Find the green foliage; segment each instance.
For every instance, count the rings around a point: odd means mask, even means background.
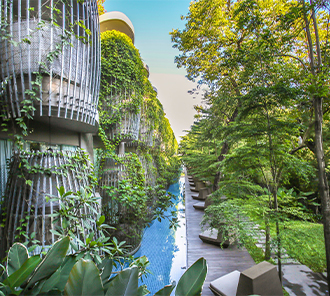
[[[7,272],[8,276],[9,276],[20,268],[24,262],[28,259],[28,254],[27,250],[25,246],[19,243],[17,243],[9,249],[8,255],[7,258]]]
[[[211,122],[211,120],[201,119],[195,122],[188,134],[183,137],[180,143],[179,151],[182,156],[182,160],[189,170],[189,173],[201,180],[209,181],[213,183],[214,181],[214,177],[218,169],[219,165],[217,161],[221,147],[219,147],[222,142],[217,139],[214,134],[218,126],[208,126]]]
[[[165,153],[161,152],[158,154],[154,155],[154,158],[157,169],[157,173],[158,180],[157,178],[157,183],[165,187],[169,186],[171,184],[175,183],[178,179],[180,175],[181,167],[181,159],[177,156],[171,155],[173,156],[167,156]]]
[[[138,287],[138,283],[139,273],[137,267],[128,267],[113,278],[106,284],[102,285],[98,269],[93,263],[89,261],[79,260],[71,271],[68,282],[65,288],[65,295],[87,295],[83,292],[88,290],[88,286],[95,293],[92,295],[119,295],[123,296],[134,295],[142,296],[147,294],[146,287],[142,286]],[[200,258],[184,273],[178,283],[175,295],[180,296],[188,296],[192,295],[196,296],[201,294],[202,287],[207,273],[207,266],[204,258]],[[175,286],[175,281],[172,285],[166,286],[154,295],[170,295]],[[94,287],[89,286],[92,285],[91,279],[96,283]]]
[[[3,282],[3,285],[0,289],[3,293],[10,293],[9,290],[17,295],[21,293],[25,295],[29,294],[34,295],[46,293],[53,288],[59,279],[60,278],[54,276],[59,268],[62,264],[69,247],[70,238],[66,237],[55,243],[42,260],[39,256],[34,256],[26,259],[19,269],[17,269],[14,273],[10,275],[7,273],[6,278]],[[14,252],[9,252],[10,257],[8,261],[13,261],[15,256]],[[17,248],[14,244],[13,250]]]
[[[125,153],[125,154],[124,158],[118,158],[119,162],[124,163],[126,168],[125,175],[126,173],[126,180],[130,180],[128,181],[134,186],[142,186],[146,183],[145,182],[144,174],[142,166],[138,156],[134,153]]]
[[[105,295],[108,296],[116,294],[116,295],[123,296],[134,295],[138,295],[138,269],[135,267],[131,267],[133,268],[128,268],[123,271],[114,278],[111,282]]]
[[[304,221],[286,221],[281,228],[281,238],[283,245],[290,257],[297,259],[301,263],[309,267],[315,272],[324,272],[326,269],[326,259],[324,242],[323,225],[321,224]]]
[[[65,192],[63,187],[58,189],[60,197],[51,199],[54,201],[59,201],[61,205],[60,209],[53,214],[55,227],[55,230],[51,230],[51,232],[60,237],[70,236],[71,238],[70,245],[73,251],[77,254],[77,258],[93,259],[95,263],[100,264],[101,262],[100,252],[104,252],[111,258],[122,259],[125,252],[124,247],[124,242],[118,243],[115,237],[111,240],[108,230],[113,230],[114,228],[104,223],[105,221],[105,217],[99,214],[97,210],[100,206],[99,202],[99,198],[95,197],[88,189],[81,188],[77,193]],[[59,220],[63,223],[58,224]]]
[[[183,274],[178,283],[175,294],[177,296],[188,296],[192,295],[196,296],[201,295],[202,289],[203,284],[205,280],[207,272],[207,267],[206,260],[203,258],[199,258],[194,264],[189,267],[187,271]]]
[[[171,295],[171,294],[174,289],[176,284],[174,280],[171,285],[168,285],[163,288],[157,292],[154,296],[166,296]]]
[[[65,237],[55,243],[42,260],[39,256],[34,256],[26,259],[23,263],[21,267],[9,276],[5,269],[1,277],[1,281],[0,292],[4,295],[43,295],[120,295],[145,295],[149,293],[144,285],[138,287],[138,281],[143,273],[138,265],[147,265],[147,258],[139,258],[140,262],[135,261],[127,268],[119,272],[112,271],[112,260],[107,257],[103,258],[100,264],[96,265],[93,261],[81,259],[75,255],[66,255],[69,247],[69,237]],[[200,295],[207,271],[207,266],[204,258],[200,258],[183,275],[178,284],[176,295]],[[156,295],[169,295],[176,285],[174,281],[171,286],[167,286],[160,290]],[[17,243],[12,248],[10,255],[10,262],[16,257]],[[114,273],[118,274],[114,277],[110,277]]]
[[[107,143],[106,133],[125,117],[125,113],[131,116],[140,112],[141,106],[143,101],[145,80],[147,79],[143,64],[138,51],[134,46],[131,40],[126,34],[113,30],[106,31],[101,34],[101,81],[99,105],[98,104],[100,119],[100,134],[103,135],[103,142]],[[119,139],[115,139],[115,142],[120,140],[120,135],[118,135]]]
[[[219,201],[209,206],[205,209],[205,213],[202,220],[201,224],[203,228],[208,228],[216,230],[222,235],[222,244],[228,241],[232,243],[236,241],[239,244],[243,244],[251,238],[255,233],[250,220],[247,217],[247,211],[245,207],[245,203],[238,199],[237,200],[233,199],[234,200],[227,200]]]
[[[257,247],[256,245],[257,241],[251,238],[248,238],[245,242],[244,247],[246,248],[256,264],[261,263],[259,262],[265,261],[265,257],[264,253],[262,249]]]
[[[244,0],[243,1],[201,0],[191,2],[187,16],[181,17],[187,22],[183,30],[171,31],[173,45],[181,51],[176,60],[178,67],[185,67],[190,80],[197,78],[209,87],[204,97],[206,101],[206,109],[198,108],[202,115],[197,116],[197,122],[184,140],[181,151],[185,163],[193,174],[205,179],[207,170],[212,168],[215,181],[214,188],[219,188],[220,196],[225,195],[230,199],[238,199],[237,204],[242,203],[247,214],[253,212],[268,226],[274,223],[276,227],[276,248],[281,249],[281,223],[294,219],[314,221],[319,219],[316,193],[317,189],[316,182],[320,182],[319,190],[323,206],[329,200],[327,175],[324,170],[326,166],[323,153],[323,147],[329,146],[322,143],[325,138],[322,129],[328,122],[329,96],[327,84],[328,78],[329,52],[325,48],[328,43],[329,13],[324,4],[318,1],[305,2]],[[207,219],[216,224],[220,222],[221,213],[226,213],[225,204],[216,199],[215,204],[206,211]],[[215,157],[208,162],[198,162],[203,156],[206,160],[204,151],[208,138],[213,140]],[[328,217],[324,215],[324,223],[329,224]],[[328,225],[324,236],[329,237]],[[318,167],[318,180],[315,178]],[[218,144],[222,149],[217,151]],[[328,237],[326,244],[330,246]]]
[[[118,186],[119,187],[112,187],[108,192],[111,199],[116,200],[126,209],[124,213],[121,214],[125,215],[123,217],[127,223],[131,223],[133,224],[137,222],[142,220],[141,219],[145,214],[147,210],[147,198],[145,194],[144,188],[141,186],[135,186],[127,180],[120,180]]]
[[[99,271],[97,267],[94,262],[81,259],[74,265],[71,271],[67,282],[64,289],[64,295],[80,295],[84,296],[91,295],[103,295],[103,289]]]
[[[143,64],[138,51],[134,46],[130,38],[125,34],[114,30],[102,32],[101,35],[101,76],[102,83],[101,92],[106,96],[117,90],[132,89],[140,95],[143,95],[143,91],[144,79],[146,75]]]

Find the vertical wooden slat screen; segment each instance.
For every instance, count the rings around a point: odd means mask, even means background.
[[[21,100],[32,99],[25,91],[31,90],[36,79],[36,73],[42,74],[42,86],[33,99],[33,104],[38,112],[32,112],[35,118],[39,117],[48,116],[75,120],[90,125],[95,125],[97,110],[100,78],[100,57],[99,24],[96,0],[79,1],[75,0],[63,1],[19,0],[7,1],[1,0],[1,27],[6,28],[8,35],[0,37],[0,81],[6,84],[6,94],[2,98],[7,108],[1,108],[7,117],[21,117]],[[46,57],[58,49],[60,49],[53,57],[52,61]],[[82,23],[91,34],[88,33],[78,25],[78,21]],[[70,23],[74,25],[70,34]]]
[[[15,240],[25,240],[23,237],[15,238],[19,233],[16,228],[19,226],[23,228],[28,236],[35,231],[35,236],[41,243],[43,247],[52,245],[56,239],[50,230],[54,228],[52,214],[59,209],[60,202],[56,201],[51,201],[46,197],[58,196],[57,188],[63,186],[66,191],[70,191],[77,192],[82,187],[90,186],[88,176],[91,172],[91,167],[85,167],[78,161],[72,160],[80,153],[85,152],[78,150],[74,152],[70,151],[53,151],[29,153],[18,153],[13,156],[10,168],[10,172],[4,202],[4,208],[6,219],[4,230],[5,237],[1,238],[0,244],[1,256],[5,256],[4,252],[13,244]],[[25,169],[22,163],[23,157],[31,168],[43,168],[32,173]],[[75,167],[71,165],[72,161],[75,161]],[[85,207],[85,214],[90,214]],[[52,173],[45,173],[43,170],[48,171]],[[30,184],[25,183],[28,179]],[[26,222],[26,227],[22,224]],[[96,221],[95,213],[94,217]]]

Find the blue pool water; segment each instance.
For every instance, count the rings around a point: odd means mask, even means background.
[[[173,281],[177,283],[182,274],[185,272],[186,264],[186,230],[185,225],[184,200],[184,177],[180,178],[179,182],[170,186],[168,191],[175,195],[174,200],[175,206],[167,210],[169,215],[171,211],[176,211],[180,226],[177,230],[169,229],[169,222],[167,219],[160,221],[154,221],[145,231],[140,248],[134,256],[147,256],[150,262],[149,270],[153,273],[144,278],[140,284],[146,284],[152,296],[159,290]]]

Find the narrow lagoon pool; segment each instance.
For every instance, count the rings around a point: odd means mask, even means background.
[[[165,286],[171,284],[173,280],[177,283],[183,273],[185,272],[187,259],[185,214],[184,195],[185,178],[181,177],[179,182],[170,186],[168,191],[174,195],[174,207],[168,209],[167,214],[171,214],[171,211],[176,211],[179,222],[179,227],[175,230],[169,228],[170,222],[166,219],[160,222],[156,220],[146,229],[142,240],[140,249],[134,254],[135,257],[144,256],[144,255],[149,259],[150,265],[148,269],[152,272],[146,277],[148,278],[143,277],[143,281],[139,284],[146,284],[148,289],[152,295]]]

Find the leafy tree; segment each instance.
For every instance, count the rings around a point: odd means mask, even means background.
[[[229,150],[247,157],[246,152],[253,151],[260,156],[260,167],[266,172],[264,180],[268,180],[274,203],[273,208],[278,209],[278,189],[280,184],[292,180],[292,175],[284,173],[288,167],[292,169],[305,160],[313,162],[312,154],[303,150],[307,148],[315,155],[319,184],[319,193],[322,204],[327,259],[328,276],[330,272],[330,227],[329,190],[326,170],[327,166],[323,143],[324,132],[323,128],[324,120],[328,123],[329,99],[329,60],[328,56],[329,8],[327,2],[310,0],[308,4],[305,0],[295,2],[283,0],[262,1],[254,0],[228,1],[220,0],[191,2],[188,15],[182,18],[187,22],[184,30],[175,30],[171,32],[173,45],[182,52],[176,59],[178,66],[187,68],[188,79],[197,79],[208,86],[209,90],[205,97],[210,106],[207,111],[209,116],[206,120],[212,126],[216,126],[215,137],[223,142],[218,164],[230,158]],[[236,135],[238,148],[229,140]],[[250,163],[254,165],[256,158],[250,154]],[[215,185],[224,178],[216,176]],[[250,168],[249,174],[256,173]],[[265,138],[260,139],[262,132]],[[220,165],[218,175],[222,169]],[[239,121],[243,117],[245,121]]]
[[[99,15],[101,15],[105,13],[106,12],[104,6],[104,4],[105,0],[97,0],[97,3]]]

